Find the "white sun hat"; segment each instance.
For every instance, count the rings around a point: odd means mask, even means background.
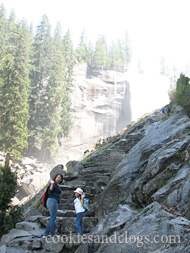
[[[83,190],[81,188],[77,188],[74,192],[79,193],[81,196],[83,194]]]

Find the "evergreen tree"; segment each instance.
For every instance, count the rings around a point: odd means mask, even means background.
[[[88,57],[88,53],[86,41],[85,33],[84,29],[80,38],[80,41],[79,46],[76,50],[76,56],[79,63],[83,63],[84,61],[86,64]]]
[[[96,68],[94,69],[99,69],[106,68],[107,56],[107,45],[106,40],[104,36],[100,36],[102,37],[99,37],[96,43],[95,50],[92,62],[92,67]]]
[[[124,71],[126,71],[131,60],[132,51],[131,50],[130,42],[129,37],[127,32],[126,31],[124,38],[122,42],[123,55],[124,61]]]
[[[131,52],[129,44],[129,41],[127,33],[126,34],[123,40],[118,39],[117,44],[113,43],[112,44],[110,48],[109,48],[107,60],[107,68],[113,70],[122,72],[127,70],[127,67],[131,59]]]
[[[68,97],[69,87],[71,85],[72,69],[73,69],[72,60],[73,55],[69,33],[67,33],[65,40],[65,45],[62,40],[61,29],[59,22],[56,27],[54,37],[51,37],[50,26],[48,18],[44,15],[41,23],[38,27],[34,42],[34,68],[31,72],[31,85],[32,83],[30,98],[30,111],[31,117],[29,122],[30,136],[29,140],[30,146],[34,146],[37,144],[41,145],[40,159],[43,161],[47,160],[50,156],[50,152],[54,149],[57,142],[64,134],[63,134],[67,127],[62,125],[66,116],[68,121],[70,120],[69,113],[63,115],[62,111],[65,110],[65,106],[63,102]]]
[[[68,30],[63,39],[64,50],[65,68],[65,79],[63,91],[62,96],[61,115],[61,122],[60,120],[61,130],[62,130],[59,134],[59,139],[64,138],[62,137],[67,137],[70,131],[72,125],[71,114],[70,116],[71,104],[70,96],[73,79],[73,69],[75,61],[75,56],[72,42],[69,30]]]
[[[184,75],[185,74],[180,74],[180,78],[177,81],[177,83],[175,89],[172,89],[169,94],[172,103],[176,103],[178,105],[182,106],[189,117],[190,117],[190,78]]]
[[[92,43],[89,41],[87,51],[88,52],[87,55],[87,62],[88,66],[92,66],[92,62],[94,51]]]
[[[121,41],[119,39],[117,43],[117,44],[112,43],[112,44],[108,53],[107,62],[107,68],[112,70],[119,71],[123,71],[124,65],[124,59],[121,45]]]
[[[49,72],[49,77],[46,88],[46,91],[48,99],[46,107],[43,113],[46,115],[47,121],[44,132],[42,142],[41,157],[40,157],[43,161],[47,160],[50,151],[54,149],[58,139],[62,131],[60,123],[62,119],[61,117],[62,103],[63,98],[64,94],[65,68],[65,61],[63,53],[63,46],[61,32],[61,27],[59,23],[57,23],[53,40],[52,49],[52,58],[51,62],[52,66]]]
[[[42,144],[45,132],[48,127],[47,106],[49,102],[48,100],[47,87],[50,73],[52,56],[52,46],[51,27],[47,16],[43,15],[40,25],[37,28],[36,34],[34,38],[33,49],[33,69],[31,69],[30,75],[31,83],[31,87],[29,99],[29,105],[30,119],[28,124],[29,132],[29,145],[32,146],[36,144]]]
[[[8,232],[8,230],[12,229],[16,223],[20,221],[22,217],[22,209],[16,206],[11,206],[12,198],[15,196],[17,187],[17,181],[16,183],[17,178],[15,173],[11,172],[11,170],[9,166],[4,166],[6,167],[0,167],[0,207],[1,205],[0,214],[0,226],[1,228],[0,233],[0,237],[4,234]]]
[[[63,53],[65,61],[65,81],[67,89],[70,89],[68,88],[73,85],[72,84],[73,78],[72,80],[73,72],[73,68],[75,61],[75,56],[72,42],[70,34],[70,31],[68,30],[65,35],[63,39]]]
[[[5,8],[3,4],[1,4],[0,9],[0,63],[1,61],[0,67],[0,71],[1,69],[4,65],[4,63],[3,63],[5,59],[6,53],[7,36],[7,27],[6,16],[6,12]]]
[[[29,70],[28,65],[30,52],[29,48],[30,46],[28,29],[26,25],[23,21],[16,23],[15,18],[15,14],[16,13],[12,12],[7,22],[6,30],[7,34],[6,39],[6,46],[4,49],[6,53],[3,58],[0,70],[1,72],[0,106],[1,124],[0,123],[1,141],[1,146],[3,151],[12,153],[20,155],[27,146],[27,139],[28,135],[27,128],[27,122],[29,118],[28,105]]]

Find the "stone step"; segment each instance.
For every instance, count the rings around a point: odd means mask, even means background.
[[[98,167],[93,167],[93,169],[88,167],[84,169],[79,172],[79,175],[85,176],[89,174],[90,175],[96,173],[100,173],[102,174],[107,173],[109,174],[113,172],[109,169],[103,167],[97,166]]]
[[[57,217],[75,217],[76,215],[74,213],[74,209],[68,210],[64,209],[66,210],[62,210],[58,209],[57,213]]]
[[[59,185],[59,187],[60,187],[62,191],[73,191],[77,188],[75,186],[71,186],[67,185],[63,184],[65,185]]]
[[[85,187],[87,183],[85,179],[84,181],[84,179],[80,177],[80,180],[79,178],[76,180],[66,182],[67,185],[70,186],[75,186],[75,190],[77,187],[84,188]]]
[[[68,210],[64,209],[66,210],[62,210],[58,209],[57,213],[57,217],[75,217],[76,219],[76,214],[74,213],[74,209]],[[93,210],[91,212],[91,210],[87,212],[84,212],[83,218],[84,217],[95,217],[95,214]]]
[[[62,234],[69,234],[70,232],[75,233],[76,226],[75,228],[76,217],[57,217],[56,219],[56,223],[57,233]],[[94,227],[95,227],[98,222],[98,218],[96,217],[85,217],[84,215],[83,220],[83,229],[84,233],[90,233]],[[40,223],[44,228],[44,230],[47,225],[50,217],[45,217],[40,219]]]
[[[67,203],[60,201],[59,206],[58,205],[59,210],[68,210],[68,209],[72,210],[73,209],[74,211],[74,206],[73,202],[69,203]]]
[[[53,237],[53,238],[49,237],[43,238],[41,236],[37,237],[26,236],[24,237],[19,237],[13,236],[11,240],[5,243],[1,243],[0,246],[0,252],[15,253],[25,253],[40,252],[38,253],[52,252],[56,253],[61,252],[73,253],[76,251],[76,247],[77,247],[82,243],[81,238],[81,236],[77,236],[74,232],[70,232],[69,234],[59,234]],[[84,240],[86,240],[89,233],[84,233],[83,235],[84,237],[85,235]]]
[[[64,177],[64,181],[70,181],[77,180],[78,176],[66,175]]]

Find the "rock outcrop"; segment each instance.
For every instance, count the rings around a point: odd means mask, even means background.
[[[26,202],[29,198],[31,198],[46,184],[49,179],[50,175],[50,171],[52,170],[52,164],[45,164],[40,162],[33,158],[25,157],[15,163],[14,163],[11,159],[9,163],[13,172],[16,172],[17,176],[17,192],[15,196],[12,201],[13,204],[16,205],[22,202],[22,203]],[[4,166],[5,160],[5,154],[1,153],[0,155],[0,159],[2,163],[1,165]]]
[[[136,71],[130,68],[127,72],[123,73],[114,71],[103,70],[94,72],[88,68],[86,64],[80,64],[74,66],[73,84],[71,96],[71,112],[73,123],[71,132],[67,138],[62,140],[62,145],[58,155],[57,155],[56,162],[65,164],[71,160],[80,160],[85,150],[94,150],[94,144],[98,138],[102,137],[104,138],[118,134],[127,124],[133,120],[135,120],[147,112],[150,112],[169,103],[168,91],[170,88],[170,81],[169,77],[154,73],[150,73],[140,74]]]
[[[179,108],[172,107],[171,115],[165,116],[159,109],[150,115],[146,115],[137,121],[130,124],[119,134],[105,139],[100,143],[95,151],[90,153],[82,161],[71,161],[67,164],[68,168],[64,178],[63,185],[59,186],[63,189],[57,219],[57,234],[61,236],[50,242],[40,237],[49,219],[47,211],[40,206],[33,214],[27,212],[26,220],[17,224],[15,228],[2,237],[0,247],[1,252],[38,252],[102,252],[165,252],[190,252],[189,240],[190,236],[190,118]],[[84,214],[84,236],[78,241],[66,241],[65,239],[72,235],[72,239],[76,237],[74,233],[75,229],[75,217],[73,213],[73,192],[76,187],[80,187],[84,189],[90,204],[90,211]]]
[[[131,120],[130,93],[129,83],[127,81],[126,73],[121,73],[113,71],[105,71],[103,70],[94,75],[87,70],[87,65],[85,64],[75,65],[74,71],[73,82],[74,82],[71,95],[72,108],[71,113],[73,121],[73,125],[69,137],[63,140],[62,147],[58,156],[57,163],[65,163],[74,159],[80,159],[86,149],[94,150],[94,144],[100,136],[107,137],[115,134],[123,129]]]

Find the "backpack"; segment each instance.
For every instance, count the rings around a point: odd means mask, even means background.
[[[84,205],[81,204],[81,206],[85,209],[85,211],[89,210],[89,205],[88,200],[84,198]],[[79,202],[81,203],[81,201]]]
[[[48,192],[49,186],[48,186],[42,197],[42,205],[46,208],[47,208],[46,203],[49,196]]]

